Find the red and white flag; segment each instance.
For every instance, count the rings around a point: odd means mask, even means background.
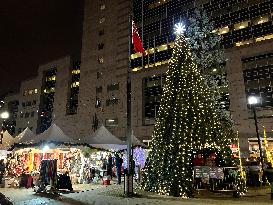
[[[144,48],[139,35],[138,32],[137,28],[134,22],[132,20],[132,44],[133,42],[135,52],[137,53],[139,52],[144,54],[145,56],[146,54],[146,52]]]

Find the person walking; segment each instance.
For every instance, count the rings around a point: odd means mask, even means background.
[[[116,169],[118,181],[118,183],[116,184],[120,185],[121,183],[121,169],[123,161],[123,160],[117,153],[116,158]]]

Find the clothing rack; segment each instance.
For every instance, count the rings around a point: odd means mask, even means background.
[[[38,190],[37,188],[36,192],[45,192],[56,193],[57,189],[57,159],[45,159],[41,161],[40,174],[38,185]],[[49,185],[50,185],[50,189],[48,190],[45,188]]]

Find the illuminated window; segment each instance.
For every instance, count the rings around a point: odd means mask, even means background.
[[[28,91],[26,91],[28,90],[24,91],[23,96],[27,96],[28,95]]]
[[[219,29],[219,33],[222,34],[228,33],[229,31],[229,27],[227,26],[223,28],[221,28]]]
[[[254,40],[257,42],[266,40],[273,39],[273,34],[269,35],[263,37],[259,37]]]
[[[246,41],[236,42],[236,44],[235,44],[237,47],[245,45],[249,45],[249,44],[253,43],[253,40],[248,40]]]
[[[100,10],[104,10],[106,8],[105,4],[101,4],[100,6]]]
[[[149,54],[153,54],[155,51],[155,49],[154,48],[150,48],[148,51]]]
[[[47,76],[46,81],[55,81],[56,80],[56,76],[54,74],[53,76],[48,77]]]
[[[105,122],[105,126],[110,127],[114,127],[118,126],[118,119],[116,118],[112,119],[106,119]]]
[[[102,103],[100,99],[98,98],[97,97],[95,107],[97,108],[101,107]]]
[[[38,94],[36,93],[38,93],[38,89],[34,89],[34,93]]]
[[[34,92],[34,90],[29,90],[28,93],[30,95],[32,95]]]
[[[133,59],[138,58],[142,56],[142,53],[133,53],[135,54],[131,54],[131,59]]]
[[[239,22],[241,23],[234,24],[234,30],[238,30],[248,27],[250,23],[250,21],[245,21],[243,22]]]
[[[166,48],[168,48],[166,44],[162,45],[158,47],[157,48],[158,52],[163,51],[168,49]]]
[[[75,82],[73,82],[71,86],[72,87],[79,87],[80,83],[77,81]]]
[[[97,72],[97,79],[100,79],[102,76],[102,72]]]
[[[80,74],[80,69],[76,69],[78,70],[72,70],[72,74]]]
[[[103,57],[99,57],[98,60],[99,63],[102,64],[104,63],[104,61]]]
[[[105,17],[101,17],[103,18],[100,18],[99,22],[101,23],[105,22]]]
[[[265,16],[261,16],[253,20],[253,25],[256,25],[264,23],[269,21],[269,16],[267,15],[263,15]]]

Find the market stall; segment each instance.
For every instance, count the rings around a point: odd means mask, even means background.
[[[47,130],[40,134],[36,136],[28,129],[26,129],[16,137],[18,143],[16,143],[14,148],[13,153],[8,156],[9,158],[7,165],[6,176],[11,181],[10,185],[18,186],[27,188],[36,185],[42,184],[40,181],[44,179],[49,180],[41,175],[41,173],[44,173],[43,167],[44,168],[43,164],[47,161],[50,165],[54,164],[60,174],[64,174],[68,172],[73,176],[78,174],[80,169],[81,157],[81,148],[76,141],[66,136],[60,128],[56,125],[52,124]],[[12,180],[19,183],[12,183]],[[56,183],[50,184],[55,186]]]

